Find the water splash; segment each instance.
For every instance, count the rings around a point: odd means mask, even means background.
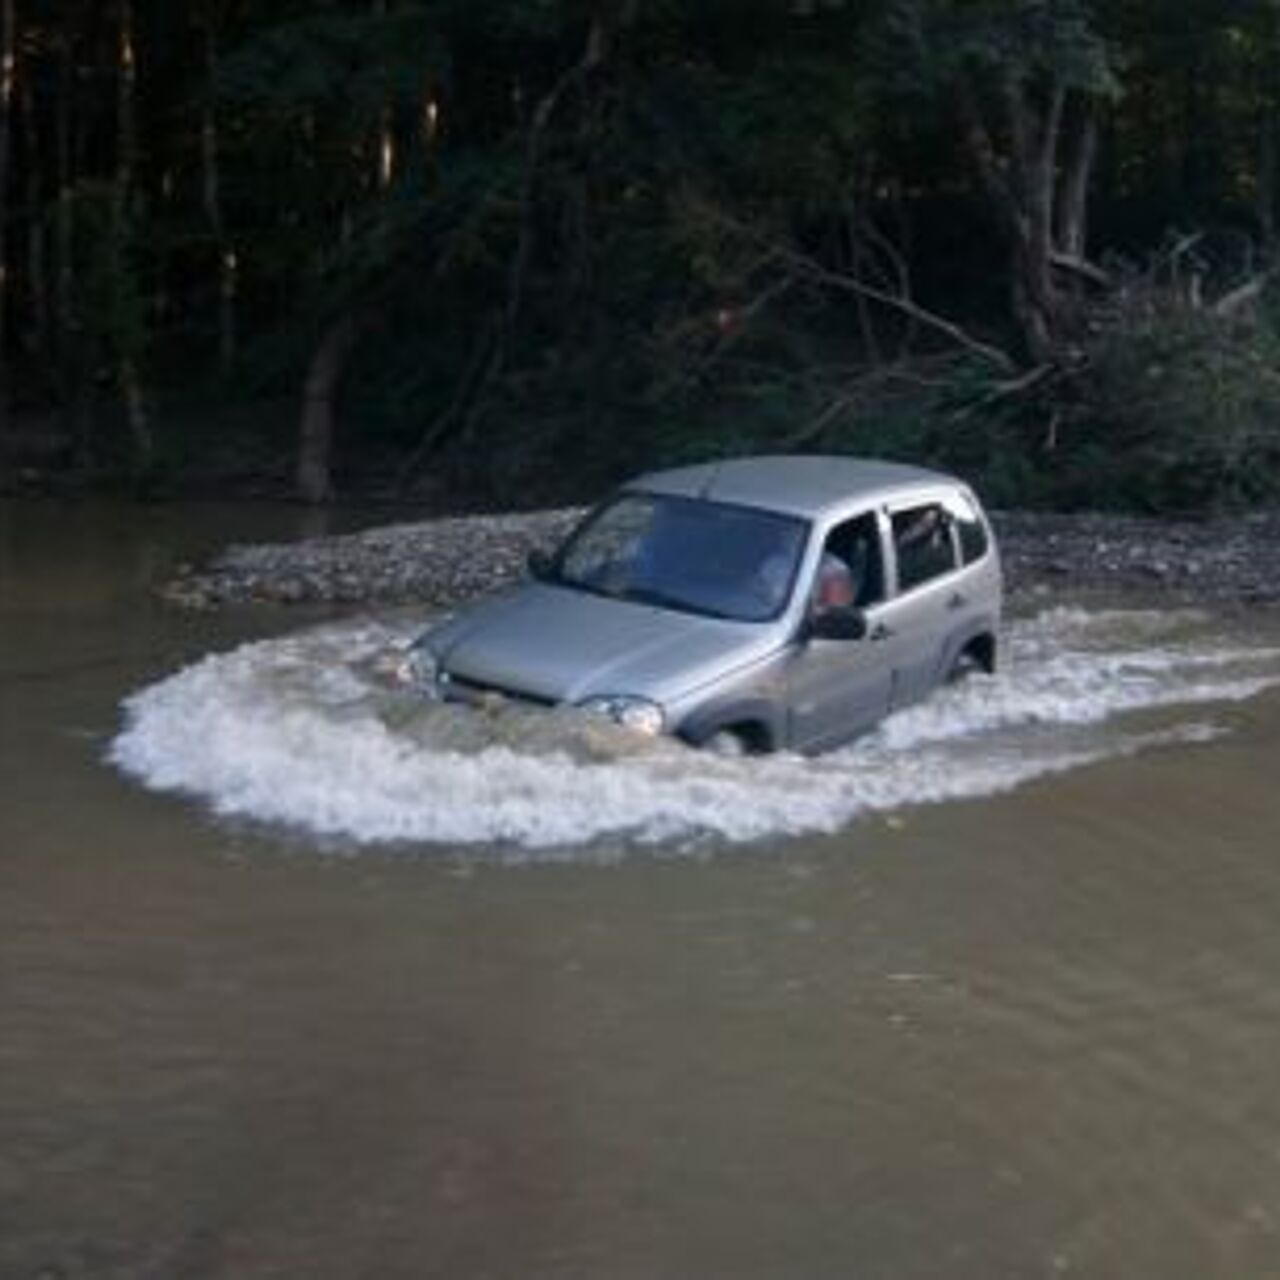
[[[400,649],[421,627],[371,622],[330,627],[209,657],[127,699],[124,728],[109,749],[114,764],[153,789],[199,796],[218,813],[285,825],[313,836],[367,844],[505,846],[544,856],[569,856],[605,839],[655,845],[708,838],[737,842],[838,830],[863,816],[914,804],[993,794],[1047,774],[1173,741],[1200,741],[1216,731],[1190,715],[1197,706],[1246,699],[1280,683],[1280,649],[1215,637],[1197,614],[1055,610],[1011,626],[1005,638],[1004,668],[996,678],[975,678],[889,719],[877,732],[840,751],[812,761],[786,755],[733,761],[693,752],[672,740],[645,740],[574,713],[506,707],[487,712],[430,704],[385,685],[386,656]],[[1150,708],[1174,708],[1173,723],[1143,729],[1130,714]]]

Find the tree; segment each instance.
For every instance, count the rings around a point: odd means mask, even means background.
[[[140,365],[146,338],[145,300],[141,296],[134,273],[137,261],[132,249],[138,218],[136,184],[139,159],[138,111],[137,96],[138,62],[134,0],[117,0],[116,137],[116,161],[109,246],[109,281],[112,294],[106,330],[131,437],[135,478],[147,479],[155,463],[155,446]]]
[[[10,297],[9,238],[8,234],[10,162],[13,112],[16,95],[16,18],[14,0],[0,0],[0,431],[7,425],[10,381],[7,367]]]
[[[289,252],[306,254],[298,264],[299,297],[308,328],[315,333],[303,378],[295,475],[296,492],[307,501],[322,502],[331,498],[336,401],[349,363],[386,287],[406,238],[404,186],[422,194],[422,130],[406,130],[418,147],[405,147],[398,166],[397,121],[419,120],[425,90],[444,72],[443,39],[431,8],[422,4],[392,6],[380,0],[358,12],[323,12],[290,18],[261,32],[221,64],[221,85],[226,100],[250,111],[279,154],[300,157],[288,164],[297,189],[312,193],[313,205],[296,209]]]
[[[239,272],[238,252],[228,230],[224,208],[222,164],[222,138],[217,91],[220,65],[220,28],[225,5],[218,3],[199,16],[203,48],[203,60],[206,83],[201,106],[200,139],[201,143],[202,203],[216,264],[217,328],[217,355],[219,372],[225,377],[230,374],[238,349],[237,301]]]
[[[1068,317],[1057,271],[1091,274],[1085,260],[1089,182],[1096,154],[1098,105],[1119,92],[1114,52],[1095,30],[1081,0],[988,0],[966,4],[953,0],[907,0],[892,5],[890,30],[898,45],[908,50],[917,88],[924,88],[935,102],[950,101],[956,105],[965,149],[1010,255],[1009,279],[1012,309],[1028,356],[1037,363],[1051,358],[1063,336]]]

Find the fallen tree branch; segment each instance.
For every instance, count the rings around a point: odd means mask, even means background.
[[[828,269],[801,254],[788,251],[786,256],[793,266],[816,282],[843,291],[863,296],[899,311],[924,327],[949,338],[958,345],[987,362],[1011,373],[1018,368],[1017,362],[1003,350],[973,337],[957,324],[921,306],[909,298],[882,290],[857,279]]]
[[[707,207],[705,214],[726,229],[762,245],[771,247],[779,261],[784,263],[799,275],[817,284],[867,298],[899,311],[925,327],[947,337],[957,345],[1008,373],[1015,374],[1020,366],[1008,353],[967,333],[961,326],[921,306],[908,296],[893,293],[846,274],[832,270],[790,246],[774,243],[757,231],[716,209]]]
[[[707,202],[701,202],[703,217],[723,229],[770,251],[776,260],[810,282],[872,300],[898,311],[921,325],[945,336],[962,348],[1009,373],[1016,373],[1020,366],[1008,353],[969,334],[959,325],[921,306],[905,293],[894,293],[852,275],[833,270],[789,245],[781,243],[734,218]]]
[[[1051,265],[1056,269],[1075,275],[1103,288],[1111,288],[1113,283],[1111,276],[1103,269],[1081,257],[1060,251],[1054,251],[1050,256]]]
[[[1180,237],[1165,255],[1169,268],[1171,281],[1175,288],[1180,288],[1182,281],[1181,272],[1183,260],[1205,239],[1205,232],[1197,231]],[[1193,271],[1188,299],[1193,306],[1197,305],[1199,273]],[[1160,263],[1158,261],[1152,274],[1158,273]]]
[[[952,421],[962,421],[979,412],[1036,387],[1063,372],[1056,362],[1045,362],[1029,370],[1021,376],[994,384],[985,394],[951,415]]]
[[[982,403],[993,402],[999,399],[1018,394],[1033,387],[1057,371],[1057,366],[1053,363],[1045,363],[1035,367],[1020,377],[995,385]]]
[[[1217,318],[1230,319],[1257,301],[1265,291],[1273,276],[1273,272],[1268,271],[1254,277],[1221,297],[1210,309]]]
[[[817,440],[829,424],[843,412],[852,407],[853,397],[849,395],[842,395],[837,397],[818,414],[793,434],[785,438],[781,447],[788,453],[805,447]]]

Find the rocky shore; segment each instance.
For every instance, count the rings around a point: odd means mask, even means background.
[[[529,550],[553,545],[581,514],[573,509],[523,514],[446,518],[377,528],[351,535],[282,544],[232,546],[206,565],[186,567],[161,587],[161,596],[177,606],[206,609],[234,603],[301,604],[451,605],[509,582],[522,573]],[[1253,606],[1280,604],[1280,511],[1199,522],[1179,522],[1119,516],[998,513],[994,518],[1013,604],[1086,595],[1136,595],[1175,604],[1200,603]]]

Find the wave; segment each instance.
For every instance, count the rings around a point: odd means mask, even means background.
[[[1171,742],[1200,741],[1217,733],[1193,709],[1252,697],[1280,682],[1280,649],[1211,635],[1205,619],[1189,613],[1053,610],[1007,627],[1001,673],[968,680],[890,718],[877,731],[845,749],[813,760],[788,755],[731,760],[692,751],[675,741],[642,739],[578,714],[507,707],[487,712],[432,704],[386,686],[385,665],[421,627],[380,621],[331,626],[205,658],[130,697],[108,757],[122,771],[154,790],[195,796],[221,814],[276,824],[355,848],[371,845],[482,847],[533,857],[574,857],[619,844],[689,848],[707,840],[738,843],[837,831],[866,816],[914,805],[999,793],[1041,776]],[[1173,708],[1172,722],[1143,728],[1132,713]]]

